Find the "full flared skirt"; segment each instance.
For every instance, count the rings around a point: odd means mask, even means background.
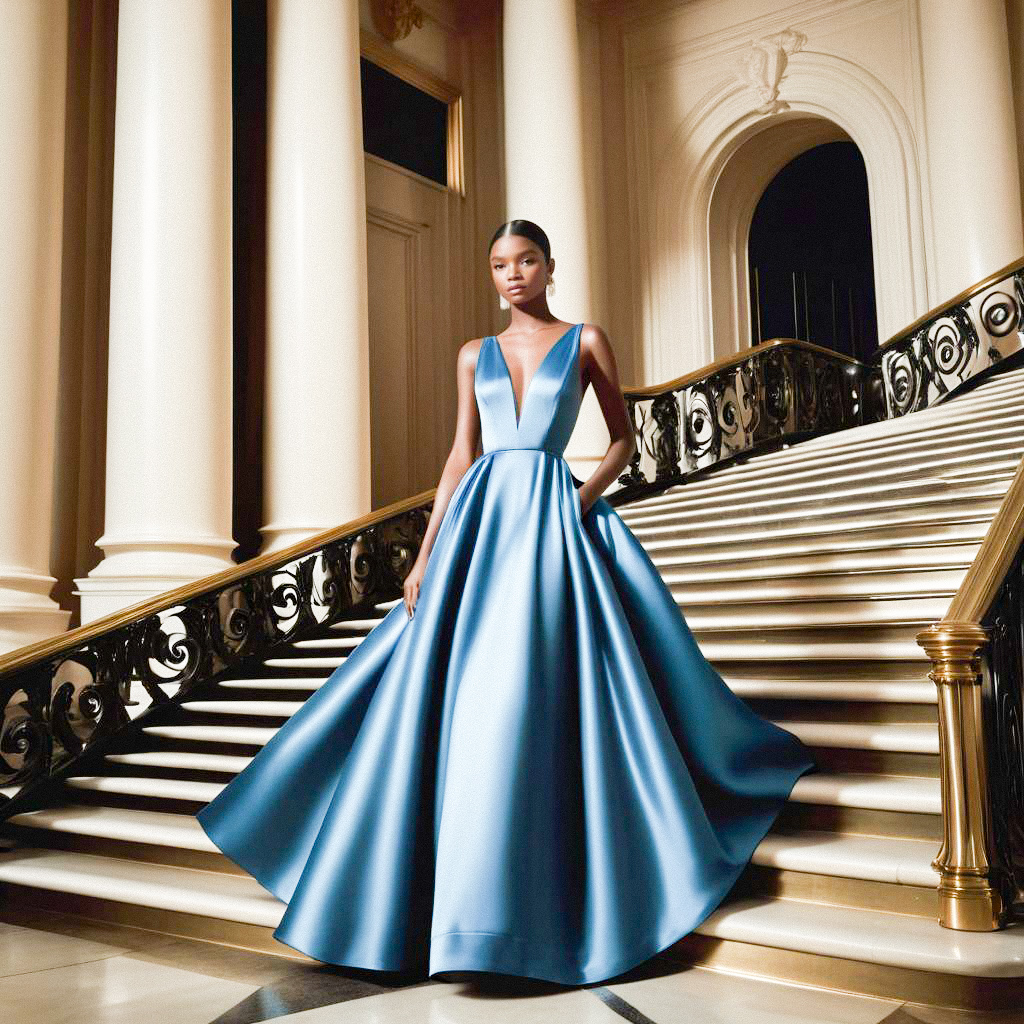
[[[492,971],[577,985],[608,979],[642,962],[690,932],[721,902],[778,814],[798,777],[815,766],[808,750],[795,736],[758,716],[732,692],[702,654],[674,600],[648,555],[609,503],[599,498],[583,519],[569,467],[560,456],[534,449],[489,452],[473,463],[456,488],[436,537],[412,619],[399,602],[233,781],[196,817],[222,851],[287,905],[274,937],[320,961],[377,970]]]

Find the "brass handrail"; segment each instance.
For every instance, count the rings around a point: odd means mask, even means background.
[[[980,548],[951,602],[950,606],[942,621],[980,623],[988,612],[1004,579],[1024,541],[1024,458],[1018,465],[1010,485],[986,533]]]
[[[946,301],[931,309],[881,343],[876,351],[880,351],[911,334],[929,321],[941,315],[945,310],[963,303],[981,293],[1001,279],[1024,268],[1024,256],[993,272]]]
[[[982,663],[991,642],[990,632],[983,624],[1024,543],[1024,463],[1022,459],[978,550],[943,619],[918,633],[915,639],[933,661],[929,676],[937,685],[943,825],[943,843],[932,865],[939,871],[939,921],[943,926],[957,930],[986,931],[1002,927],[1008,914],[1002,881],[1005,865],[1001,865],[993,828],[993,797],[989,761],[993,737],[987,736],[984,711]]]
[[[701,368],[665,382],[654,385],[629,386],[622,389],[625,396],[636,398],[647,398],[672,390],[677,390],[728,368],[740,365],[759,353],[777,346],[796,347],[828,356],[837,361],[848,363],[857,368],[865,365],[856,359],[804,340],[781,337],[764,341],[759,344],[721,358]]]

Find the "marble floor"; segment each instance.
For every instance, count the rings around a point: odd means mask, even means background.
[[[250,1024],[270,1020],[299,1024],[620,1024],[936,1024],[1024,1024],[1024,1013],[974,1014],[764,982],[653,960],[611,984],[572,989],[529,980],[474,976],[474,980],[432,980],[395,978],[297,961],[48,912],[0,907],[0,1002],[4,1019],[22,1024],[116,1024]]]

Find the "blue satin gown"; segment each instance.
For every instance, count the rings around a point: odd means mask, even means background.
[[[724,899],[801,775],[815,766],[808,750],[794,735],[763,719],[734,694],[701,653],[669,590],[643,548],[608,502],[599,498],[584,516],[571,472],[563,456],[582,402],[578,323],[553,344],[528,386],[520,416],[504,356],[493,335],[482,341],[474,379],[484,450],[457,485],[436,536],[412,619],[400,601],[237,777],[196,817],[222,851],[288,906],[273,936],[320,961],[377,970],[489,971],[576,985],[608,979],[651,957],[694,929]]]

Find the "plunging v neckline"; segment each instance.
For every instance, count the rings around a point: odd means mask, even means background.
[[[509,386],[513,403],[516,430],[519,431],[523,409],[534,379],[543,367],[552,353],[567,336],[579,325],[573,324],[555,341],[545,354],[527,383],[524,389],[522,401],[517,400],[511,374],[502,350],[501,345],[496,336],[490,336],[496,346]]]

